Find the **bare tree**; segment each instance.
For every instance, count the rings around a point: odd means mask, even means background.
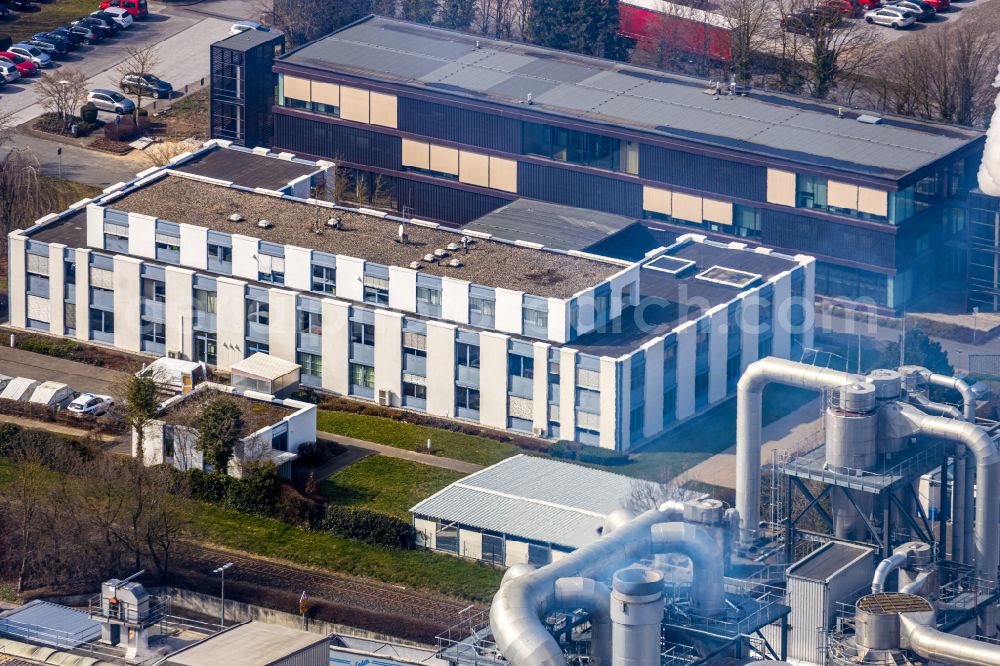
[[[40,78],[32,88],[38,93],[39,101],[45,110],[62,117],[64,130],[87,97],[87,77],[81,70],[71,67],[63,67],[51,75]]]
[[[752,80],[756,55],[769,43],[773,4],[760,0],[721,0],[718,9],[730,34],[730,69],[737,82],[745,84]]]
[[[143,152],[143,158],[152,166],[167,166],[173,158],[186,152],[191,150],[191,146],[183,142],[160,141],[149,145]]]
[[[49,200],[51,193],[47,192],[40,182],[40,164],[29,149],[15,148],[0,160],[0,249],[6,252],[7,237],[10,232],[28,226],[37,216],[38,211],[44,208],[45,202]]]
[[[148,74],[152,75],[159,66],[159,58],[156,44],[142,46],[130,46],[126,48],[126,54],[116,69],[119,76],[123,78],[130,75]],[[125,90],[135,98],[135,111],[133,115],[136,119],[138,128],[138,111],[142,108],[143,100],[147,98],[147,92],[143,86],[135,85]]]

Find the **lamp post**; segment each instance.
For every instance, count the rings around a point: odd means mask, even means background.
[[[224,628],[225,624],[225,572],[233,566],[232,562],[223,565],[213,570],[213,573],[217,573],[221,574],[221,606],[220,627]]]

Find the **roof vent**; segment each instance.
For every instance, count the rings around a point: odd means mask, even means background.
[[[449,267],[458,268],[463,266],[463,262],[456,258],[452,258],[447,264]]]
[[[241,214],[237,212],[230,215],[228,218],[229,222],[238,223],[243,222],[245,219]]]
[[[862,114],[855,119],[859,122],[872,125],[880,124],[883,119],[877,116],[866,114]]]
[[[528,92],[526,97],[526,101],[527,105],[532,105],[533,103],[533,97],[532,93]]]
[[[410,268],[414,270],[420,270],[423,266],[420,262],[416,261],[412,261],[414,262],[410,262],[409,267]]]
[[[446,249],[453,252],[454,251],[459,250],[462,246],[458,243],[454,242],[447,244]]]
[[[326,222],[326,226],[332,228],[339,231],[342,227],[342,220],[339,215],[334,217],[329,218]]]
[[[444,249],[441,248],[434,250],[434,255],[439,258],[444,258],[448,257],[450,253]]]
[[[424,255],[424,261],[431,262],[435,262],[437,258],[434,254],[430,253]]]
[[[273,223],[266,219],[260,219],[256,225],[260,228],[268,229],[274,227]]]

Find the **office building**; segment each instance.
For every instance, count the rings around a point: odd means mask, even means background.
[[[686,234],[634,261],[546,248],[542,244],[472,231],[464,233],[432,223],[303,197],[326,189],[332,165],[220,145],[214,142],[154,169],[10,235],[10,325],[114,346],[124,350],[201,361],[225,370],[258,351],[300,365],[300,383],[351,397],[556,439],[571,439],[612,449],[629,449],[730,395],[743,368],[762,356],[796,357],[810,344],[815,260]]]
[[[283,55],[274,62],[278,83],[271,148],[338,163],[337,199],[454,225],[466,224],[520,197],[617,214],[679,233],[693,230],[718,240],[738,238],[793,254],[802,253],[817,257],[816,284],[819,295],[870,304],[884,311],[897,310],[950,280],[961,282],[966,274],[965,196],[973,181],[984,142],[981,131],[895,117],[880,118],[817,101],[762,91],[746,91],[619,63],[373,16]]]

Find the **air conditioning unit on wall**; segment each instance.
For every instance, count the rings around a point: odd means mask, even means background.
[[[392,391],[385,389],[379,389],[378,394],[378,404],[384,406],[392,406]]]
[[[546,437],[546,428],[538,426],[533,427],[532,431],[535,436],[542,437]]]

